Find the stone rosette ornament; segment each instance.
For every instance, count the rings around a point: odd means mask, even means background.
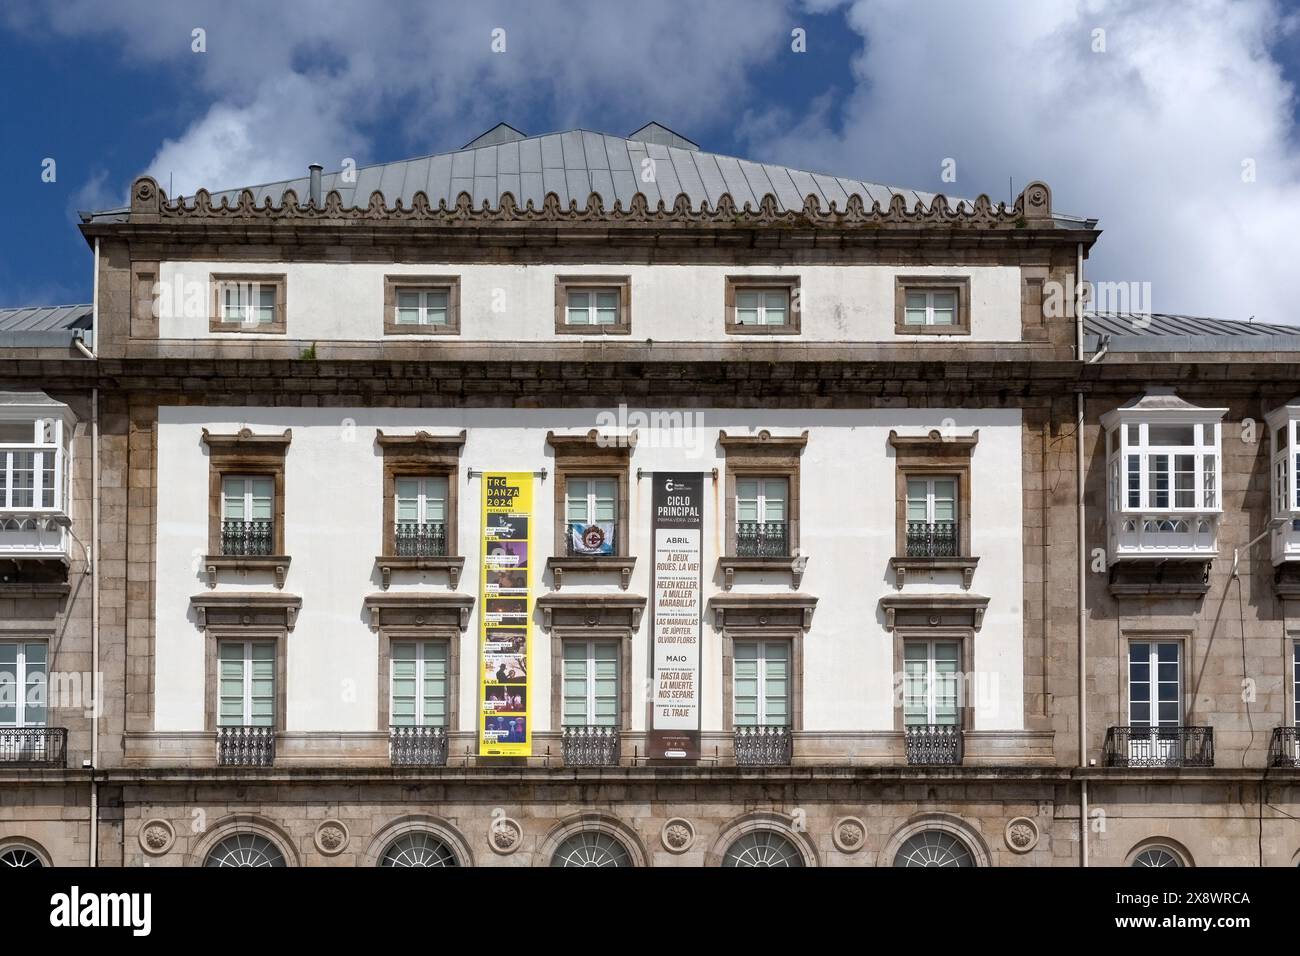
[[[138,838],[142,849],[151,856],[159,856],[168,852],[175,843],[175,831],[173,827],[168,821],[156,818],[148,821],[141,827]]]
[[[518,822],[508,817],[500,817],[493,820],[488,829],[488,843],[492,850],[501,855],[507,855],[515,852],[520,846],[522,839],[522,828]]]
[[[1037,825],[1034,821],[1026,817],[1018,817],[1013,819],[1007,824],[1005,832],[1005,842],[1010,850],[1018,854],[1028,853],[1035,848],[1039,840],[1040,833]]]
[[[347,847],[350,839],[350,834],[346,825],[338,820],[328,820],[321,823],[317,828],[314,835],[314,842],[317,849],[322,855],[331,856],[339,854]]]
[[[866,827],[861,819],[852,816],[840,818],[835,824],[832,834],[833,843],[840,851],[846,853],[853,853],[862,849],[865,844],[866,832]]]
[[[693,825],[687,820],[683,818],[672,818],[663,825],[660,836],[662,844],[670,853],[679,854],[686,852],[693,845],[696,835]]]

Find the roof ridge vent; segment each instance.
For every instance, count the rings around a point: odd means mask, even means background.
[[[627,135],[626,139],[694,151],[700,151],[699,145],[665,126],[653,121]]]
[[[517,141],[528,138],[526,134],[506,123],[501,122],[464,145],[461,149],[469,149],[499,145]]]

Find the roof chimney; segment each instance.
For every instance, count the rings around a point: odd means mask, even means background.
[[[322,176],[323,166],[317,162],[309,165],[310,180],[309,181],[309,197],[312,204],[319,209],[322,205]]]

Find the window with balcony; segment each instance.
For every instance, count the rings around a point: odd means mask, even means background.
[[[72,420],[69,408],[40,393],[0,393],[0,559],[66,559],[68,552],[68,484]]]
[[[789,510],[790,481],[785,477],[743,477],[736,480],[736,555],[742,557],[767,557],[790,555]]]
[[[630,276],[556,276],[556,306],[555,331],[559,334],[631,334],[630,297],[631,289]]]
[[[955,475],[932,477],[908,477],[907,482],[906,552],[909,557],[954,557],[959,553],[960,547],[958,520],[958,479]]]
[[[732,721],[735,733],[734,745],[737,765],[788,765],[791,755],[791,732],[792,649],[789,641],[779,640],[735,641],[733,647],[732,676]]]
[[[272,573],[275,587],[283,588],[290,560],[284,549],[284,460],[291,438],[289,429],[279,435],[254,434],[249,428],[232,435],[213,434],[203,429],[203,442],[208,448],[210,480],[209,522],[209,551],[204,559],[209,585],[214,588],[221,570]]]
[[[384,590],[388,590],[394,572],[444,571],[451,590],[457,589],[464,559],[459,553],[457,523],[459,462],[466,435],[464,431],[454,435],[440,436],[422,432],[411,435],[388,435],[380,431],[375,439],[382,450],[384,466],[384,497],[381,553],[375,558]]]
[[[1220,420],[1227,410],[1198,408],[1166,392],[1153,392],[1101,417],[1106,436],[1108,479],[1108,531],[1112,559],[1149,558],[1210,558],[1217,552],[1217,536],[1221,502]]]
[[[725,313],[724,329],[727,334],[799,334],[801,323],[799,276],[778,275],[770,276],[747,275],[726,276]]]
[[[565,511],[568,525],[567,552],[570,556],[581,555],[610,555],[616,552],[616,518],[618,511],[618,483],[615,477],[566,476]]]
[[[938,334],[949,335],[970,333],[970,294],[968,277],[920,276],[898,276],[895,283],[895,332],[903,334]]]
[[[392,640],[389,646],[389,710],[390,756],[393,765],[442,766],[447,762],[447,733],[450,723],[451,663],[450,641]]]
[[[1272,517],[1275,523],[1271,536],[1272,561],[1274,565],[1300,561],[1300,397],[1270,413],[1267,418],[1271,434],[1271,465]],[[1294,570],[1288,577],[1296,577]]]
[[[618,641],[564,640],[563,653],[562,716],[563,754],[566,766],[593,766],[616,765],[618,761],[621,714],[620,677],[620,649]]]
[[[274,478],[269,476],[240,476],[223,476],[222,483],[221,554],[225,556],[265,556],[273,553],[275,537],[274,506]]]
[[[63,766],[66,761],[66,728],[48,728],[48,643],[44,641],[0,641],[0,765],[20,764],[25,765]]]
[[[1300,767],[1300,640],[1294,640],[1290,647],[1290,659],[1287,665],[1290,676],[1290,723],[1274,728],[1270,745],[1270,756],[1269,765],[1279,767]]]
[[[217,649],[217,723],[219,763],[223,765],[268,765],[273,762],[277,704],[277,649],[275,641],[249,641],[220,640]]]
[[[447,552],[447,510],[449,478],[445,476],[403,476],[395,478],[394,484],[396,524],[394,530],[396,554],[400,556],[445,556]]]
[[[1106,743],[1106,764],[1114,766],[1151,767],[1213,766],[1213,737],[1211,728],[1184,726],[1184,715],[1182,641],[1144,640],[1129,641],[1127,664],[1127,703],[1128,725],[1109,728]]]
[[[212,306],[210,316],[210,332],[286,333],[285,295],[286,279],[284,275],[251,274],[247,275],[212,275]]]
[[[572,574],[603,575],[605,583],[617,583],[622,591],[627,589],[636,558],[629,553],[629,465],[631,450],[636,445],[636,431],[625,434],[603,434],[593,429],[584,434],[565,435],[548,432],[547,443],[553,448],[556,475],[554,492],[555,524],[554,550],[546,562],[556,590],[562,589]]]
[[[451,275],[437,276],[389,275],[385,277],[383,330],[386,335],[414,334],[419,335],[454,335],[460,332],[459,306],[460,294],[459,276]]]
[[[961,716],[960,712],[961,646],[958,641],[936,640],[909,640],[904,643],[903,700],[903,717],[906,756],[910,764],[958,764],[961,758]]]

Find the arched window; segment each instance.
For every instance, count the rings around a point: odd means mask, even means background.
[[[569,836],[558,845],[552,856],[552,867],[589,867],[593,866],[616,867],[631,867],[633,863],[626,849],[621,842],[608,834],[597,830],[587,830]]]
[[[804,857],[790,840],[776,831],[759,829],[749,832],[736,839],[726,851],[722,863],[723,867],[804,867]]]
[[[940,830],[925,830],[910,837],[901,845],[895,855],[894,867],[973,867],[975,863],[968,847],[959,838]]]
[[[1134,867],[1167,867],[1182,868],[1184,864],[1180,856],[1168,847],[1156,845],[1146,847],[1134,856],[1129,866]]]
[[[35,851],[25,846],[19,845],[12,845],[0,849],[0,869],[7,868],[22,868],[33,867],[38,868],[46,866],[43,860]]]
[[[446,843],[431,834],[423,832],[413,832],[404,835],[390,843],[378,864],[382,867],[453,867],[459,865],[454,852]]]
[[[268,839],[253,833],[237,833],[222,840],[209,852],[205,866],[211,867],[283,867],[287,865],[281,851]]]

